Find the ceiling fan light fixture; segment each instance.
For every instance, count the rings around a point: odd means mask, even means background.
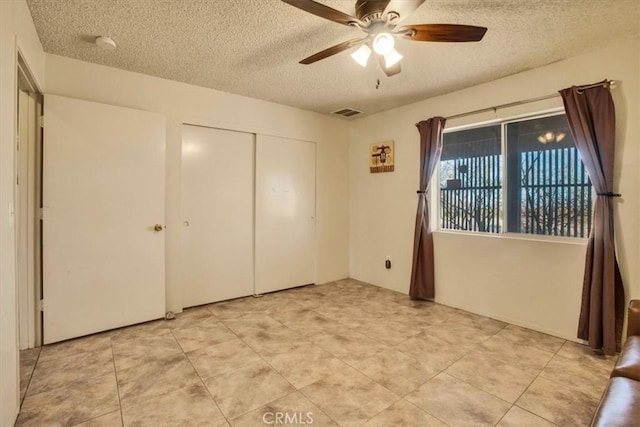
[[[556,133],[552,131],[549,131],[545,133],[538,136],[537,139],[540,143],[545,144],[552,142],[561,142],[566,136],[567,135],[563,132]]]
[[[389,68],[398,63],[403,57],[403,55],[402,55],[394,49],[391,50],[391,51],[384,55],[385,63],[385,68]]]
[[[115,41],[109,37],[105,36],[100,36],[95,38],[95,44],[99,47],[105,50],[112,50],[116,49],[117,46]]]
[[[368,45],[364,44],[360,47],[360,48],[351,54],[351,57],[359,64],[363,67],[367,67],[368,60],[372,52]]]
[[[383,56],[391,52],[394,48],[395,43],[394,39],[392,35],[388,33],[383,32],[376,35],[373,42],[373,50],[378,54]]]

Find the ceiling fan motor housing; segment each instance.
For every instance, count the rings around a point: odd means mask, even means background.
[[[383,19],[382,17],[385,7],[388,2],[387,0],[357,0],[355,8],[355,16],[362,21],[368,24],[372,22],[380,21]]]

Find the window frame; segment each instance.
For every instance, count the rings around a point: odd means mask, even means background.
[[[429,190],[432,194],[430,198],[432,203],[431,214],[431,227],[434,232],[445,234],[465,235],[494,238],[504,238],[520,240],[563,243],[585,245],[588,240],[588,234],[584,237],[560,236],[524,233],[508,231],[508,220],[506,212],[508,200],[507,159],[506,152],[507,148],[506,131],[507,124],[562,115],[567,115],[563,106],[536,112],[525,113],[504,118],[498,118],[456,126],[444,129],[443,134],[476,128],[500,124],[501,130],[500,138],[501,156],[501,190],[502,195],[499,216],[501,223],[501,229],[499,233],[492,233],[464,230],[447,229],[442,227],[442,216],[440,183],[441,179],[440,172],[440,160],[430,183],[438,183],[437,189],[431,186]],[[592,197],[591,208],[592,209],[596,197]],[[593,186],[590,191],[595,195]],[[432,188],[437,191],[431,192]]]

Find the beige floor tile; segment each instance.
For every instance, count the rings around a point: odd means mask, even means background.
[[[556,425],[540,417],[522,409],[514,405],[498,424],[497,427],[555,427]]]
[[[463,326],[471,326],[483,334],[491,336],[497,334],[508,326],[508,324],[504,322],[487,317],[461,310],[457,310],[452,316],[448,317],[445,323],[448,324],[455,324]]]
[[[423,409],[433,416],[454,427],[463,426],[494,426],[510,408],[510,404],[490,394],[452,377],[445,373],[441,373],[413,392],[405,397],[409,402]]]
[[[152,332],[147,331],[143,334],[135,335],[123,335],[113,338],[112,343],[116,369],[117,371],[152,362],[166,358],[172,355],[181,354],[182,350],[172,333],[168,328],[160,328]]]
[[[223,320],[224,324],[238,336],[242,337],[245,336],[276,328],[282,327],[282,324],[278,321],[264,312],[258,312],[254,313],[248,313],[241,316],[230,319]]]
[[[265,360],[294,386],[299,389],[349,367],[346,364],[325,350],[316,346],[308,344],[304,344],[284,353],[266,353],[262,355]]]
[[[330,303],[329,298],[324,295],[318,294],[312,295],[314,294],[308,295],[303,294],[298,296],[290,296],[296,303],[308,308],[315,309],[324,305]]]
[[[341,303],[337,304],[333,303],[326,304],[315,308],[317,312],[331,320],[335,321],[342,324],[348,328],[356,328],[365,326],[369,323],[378,319],[378,317],[371,313],[359,307],[348,304]]]
[[[336,331],[344,329],[344,325],[330,319],[307,307],[303,307],[294,310],[276,313],[272,314],[274,318],[282,323],[289,328],[305,335],[313,335],[324,332]]]
[[[436,337],[450,344],[455,345],[462,342],[474,345],[481,343],[495,335],[495,332],[488,332],[481,326],[476,325],[474,322],[465,319],[459,320],[455,322],[451,322],[448,320],[439,324],[432,328],[425,329],[424,332],[429,335]]]
[[[81,353],[99,351],[97,350],[111,349],[111,335],[110,331],[105,333],[97,334],[70,340],[54,344],[43,346],[39,358],[39,362],[44,362],[56,359],[63,358]]]
[[[420,334],[422,332],[420,329],[407,327],[407,325],[399,321],[386,318],[380,318],[367,323],[367,324],[354,329],[356,331],[365,335],[374,340],[389,346],[396,345],[410,338]]]
[[[376,353],[364,356],[359,361],[352,363],[354,367],[365,375],[396,394],[400,396],[404,396],[424,383],[439,372],[439,370],[416,360],[416,359],[396,350],[389,348]]]
[[[304,337],[310,337],[321,333],[332,332],[338,332],[344,330],[345,326],[342,324],[318,314],[316,319],[313,321],[307,321],[289,322],[285,326]]]
[[[416,330],[420,334],[427,334],[432,330],[437,328],[446,321],[447,316],[438,315],[430,311],[402,306],[394,303],[394,311],[391,315],[383,316],[384,319],[392,319],[401,324],[408,329]]]
[[[406,295],[348,278],[323,285],[309,286],[186,309],[172,321],[158,320],[21,352],[21,392],[28,388],[19,425],[53,426],[57,425],[122,426],[121,411],[125,412],[125,425],[266,425],[262,418],[267,412],[282,412],[280,421],[308,425],[300,416],[312,411],[314,425],[423,426],[462,425],[540,426],[588,424],[616,358],[599,356],[584,346],[432,302],[410,300]]]
[[[20,351],[20,366],[31,366],[35,365],[38,360],[41,353],[42,347],[38,347],[30,349]]]
[[[186,309],[181,313],[176,314],[176,318],[166,322],[167,327],[170,329],[177,329],[197,327],[201,327],[206,325],[211,322],[216,323],[220,320],[209,310],[207,306],[200,306]]]
[[[367,300],[356,304],[379,321],[383,319],[394,322],[398,322],[398,325],[403,326],[403,332],[409,332],[417,329],[415,324],[411,324],[409,329],[403,322],[394,315],[398,308],[396,303],[382,300]],[[378,298],[377,296],[372,298]]]
[[[307,307],[301,306],[292,310],[274,313],[272,315],[273,318],[286,325],[289,323],[309,320],[313,320],[316,316],[320,316],[316,311]]]
[[[260,427],[268,425],[307,426],[311,425],[315,427],[332,426],[338,426],[316,406],[299,392],[294,392],[267,405],[230,421],[233,427]]]
[[[124,426],[147,426],[151,427],[164,426],[191,426],[195,427],[216,426],[226,422],[224,417],[202,383],[198,381],[185,387],[154,398],[149,399],[137,404],[123,406]]]
[[[361,425],[370,418],[388,407],[400,398],[385,388],[353,369],[349,369],[321,380],[302,389],[302,393],[341,426],[348,427]]]
[[[485,354],[495,359],[515,366],[519,366],[525,368],[531,368],[542,369],[553,358],[554,353],[542,350],[537,347],[521,343],[516,343],[503,337],[500,333],[483,342],[477,347],[477,351]]]
[[[122,418],[120,410],[118,410],[108,414],[97,417],[82,423],[73,427],[122,427]]]
[[[33,372],[35,368],[35,365],[29,365],[25,366],[20,366],[20,399],[22,400],[26,394],[27,389],[31,379]]]
[[[140,339],[153,337],[164,332],[169,329],[171,322],[163,319],[159,319],[113,330],[108,332],[112,339]]]
[[[589,425],[596,408],[599,400],[590,394],[586,394],[569,386],[563,385],[539,376],[516,403],[516,405],[548,420],[565,427],[572,427],[585,426]]]
[[[39,357],[41,351],[41,347],[31,349],[21,350],[19,355],[20,361],[20,399],[22,400],[26,394],[27,388],[31,380],[35,367],[37,361]]]
[[[212,304],[207,306],[208,310],[218,318],[222,320],[230,319],[242,316],[249,313],[263,313],[260,301],[260,298],[256,298],[252,296],[241,298]]]
[[[115,375],[111,373],[106,375],[74,383],[72,387],[61,388],[25,397],[21,411],[16,426],[52,426],[65,425],[72,426],[119,409],[118,396]]]
[[[400,305],[414,309],[422,309],[426,310],[433,306],[438,305],[435,303],[430,301],[422,300],[413,300],[406,294],[398,293],[394,299],[394,302],[399,305]]]
[[[310,338],[314,344],[322,348],[348,363],[350,363],[365,355],[374,354],[387,348],[385,345],[381,344],[362,334],[352,330],[345,329],[339,332],[329,332],[319,334]]]
[[[302,308],[305,308],[301,304],[297,303],[292,296],[288,295],[286,291],[278,291],[261,295],[258,299],[258,305],[262,311],[271,316],[278,314]]]
[[[575,360],[567,358],[563,356],[556,355],[547,365],[539,376],[548,379],[563,385],[567,385],[579,390],[594,397],[599,400],[607,385],[611,370],[596,364],[585,363],[580,360]]]
[[[200,376],[204,378],[222,374],[246,367],[251,364],[262,360],[259,355],[239,339],[235,339],[211,346],[206,347],[187,353],[187,356]]]
[[[525,368],[511,365],[495,359],[485,353],[479,352],[471,352],[449,367],[446,371],[450,375],[477,387],[502,399],[513,404],[532,382],[541,371],[537,368]]]
[[[208,321],[201,325],[196,325],[188,327],[173,329],[172,332],[177,341],[184,352],[189,352],[204,347],[236,339],[238,337],[222,323]]]
[[[559,338],[546,334],[528,329],[513,325],[508,325],[496,335],[509,341],[514,345],[519,346],[532,346],[548,352],[555,353],[561,348],[565,341],[564,339]]]
[[[68,387],[77,381],[84,380],[115,372],[111,347],[105,349],[92,352],[83,352],[65,357],[38,363],[33,373],[27,392],[29,395],[40,393],[62,387]]]
[[[259,353],[270,353],[287,352],[299,346],[308,344],[310,337],[306,337],[302,334],[289,328],[284,326],[279,327],[257,332],[246,335],[242,337],[243,341],[247,344],[254,350]]]
[[[599,366],[611,371],[615,365],[618,356],[605,356],[597,353],[592,349],[585,345],[579,344],[574,342],[566,341],[556,355],[571,359],[581,363],[585,363]]]
[[[400,400],[384,410],[365,423],[363,427],[388,427],[392,426],[413,427],[446,427],[447,425],[415,406],[405,400]]]
[[[324,288],[314,285],[308,286],[303,286],[283,291],[288,295],[292,297],[297,301],[306,301],[314,299],[321,299],[325,297]]]
[[[456,343],[451,343],[435,336],[427,335],[421,335],[409,339],[401,343],[394,347],[396,349],[415,358],[425,364],[439,370],[445,369],[474,348],[473,344],[460,341]]]
[[[163,395],[175,390],[201,382],[191,364],[184,354],[178,354],[164,359],[140,365],[117,372],[117,376],[120,398],[123,406],[136,404],[149,399]]]
[[[237,417],[293,392],[295,388],[265,362],[261,361],[252,364],[244,368],[213,377],[208,378],[204,380],[206,386],[227,419]]]

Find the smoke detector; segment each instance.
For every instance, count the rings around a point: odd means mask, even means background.
[[[96,38],[95,42],[97,46],[105,50],[112,50],[116,49],[117,46],[114,40],[113,41],[110,37],[104,36],[100,36]]]

